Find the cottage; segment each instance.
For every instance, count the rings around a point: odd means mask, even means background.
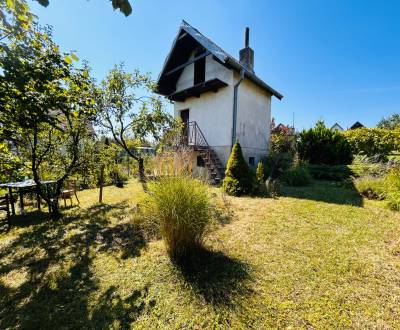
[[[352,130],[360,128],[364,128],[365,126],[358,121],[357,121],[348,129]]]
[[[345,130],[337,123],[335,123],[330,129],[331,131],[338,132],[342,132]]]
[[[271,101],[272,95],[281,100],[283,96],[267,84],[256,75],[254,69],[254,52],[249,46],[249,29],[246,27],[245,40],[245,46],[239,53],[239,61],[227,53],[192,26],[183,21],[162,69],[158,79],[158,93],[165,96],[174,103],[174,115],[185,123],[185,143],[194,150],[195,166],[206,168],[212,178],[221,179],[232,147],[236,140],[240,141],[245,158],[250,165],[255,165],[267,152],[270,133],[271,109]]]

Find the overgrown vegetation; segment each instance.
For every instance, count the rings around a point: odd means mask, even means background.
[[[298,152],[301,159],[310,163],[311,164],[318,164],[335,165],[350,164],[353,158],[350,145],[341,133],[333,131],[326,127],[322,120],[316,123],[314,128],[302,131],[299,135]]]
[[[396,129],[370,128],[359,128],[361,129],[347,130],[344,134],[351,147],[354,154],[360,155],[375,159],[375,161],[386,161],[389,155],[400,150],[400,128]]]
[[[384,180],[384,194],[388,204],[391,209],[398,211],[400,211],[400,168],[396,168],[391,170],[385,175]]]
[[[311,184],[312,179],[310,175],[307,167],[303,165],[298,165],[290,168],[284,173],[283,178],[286,183],[290,186],[298,187],[299,186],[306,186],[310,184]]]

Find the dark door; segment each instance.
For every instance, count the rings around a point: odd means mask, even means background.
[[[187,110],[182,110],[180,113],[181,119],[183,123],[183,133],[182,131],[183,140],[182,142],[186,145],[188,144],[189,128],[189,109],[185,109]]]

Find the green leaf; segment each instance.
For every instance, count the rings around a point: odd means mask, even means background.
[[[14,0],[7,0],[6,3],[7,7],[12,10],[16,9],[15,8],[15,4]]]
[[[79,58],[73,53],[72,52],[71,56],[74,61],[79,61]]]
[[[70,56],[66,55],[64,58],[64,60],[66,63],[71,64],[72,62],[72,60]]]

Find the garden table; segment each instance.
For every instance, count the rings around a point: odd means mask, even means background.
[[[21,214],[25,213],[24,209],[23,198],[23,194],[27,192],[27,189],[36,187],[36,184],[34,180],[30,179],[31,180],[27,180],[20,182],[11,182],[0,184],[0,187],[8,188],[10,200],[12,215],[15,215],[14,199],[12,193],[12,189],[18,190],[19,195],[20,199],[20,210]],[[46,189],[52,184],[56,183],[56,181],[41,181],[41,184],[46,186]],[[40,196],[37,196],[38,209],[40,210]]]

